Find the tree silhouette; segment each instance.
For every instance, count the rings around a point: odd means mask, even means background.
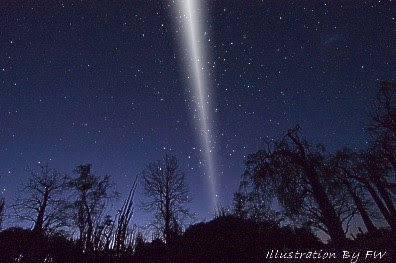
[[[47,231],[54,231],[66,225],[66,220],[65,215],[62,211],[64,206],[63,193],[65,189],[67,181],[67,176],[61,174],[55,170],[48,168],[48,165],[41,165],[39,173],[31,169],[26,169],[29,173],[29,177],[27,181],[20,192],[21,193],[13,206],[12,206],[16,216],[21,220],[31,222],[33,223],[33,230],[38,232]]]
[[[379,90],[371,111],[371,119],[367,126],[368,130],[372,136],[373,142],[370,152],[386,161],[381,163],[392,170],[393,179],[389,176],[381,179],[384,187],[389,189],[394,192],[396,189],[396,115],[396,84],[388,81],[381,81]]]
[[[384,162],[384,161],[378,153],[368,151],[361,155],[362,161],[361,165],[366,173],[366,178],[369,178],[365,182],[367,188],[384,216],[384,217],[394,231],[396,231],[396,211],[392,195],[387,185],[388,183],[387,179],[390,176],[388,166]]]
[[[142,178],[145,194],[147,198],[142,204],[142,206],[145,210],[154,212],[154,218],[153,225],[157,231],[159,231],[164,239],[169,242],[172,237],[172,235],[178,233],[180,226],[185,218],[191,215],[185,205],[191,200],[188,196],[188,188],[185,182],[185,174],[179,170],[179,166],[176,157],[167,155],[161,160],[150,163],[142,173]]]
[[[296,128],[289,130],[285,136],[279,140],[269,142],[267,150],[263,150],[249,156],[246,161],[247,169],[245,175],[267,195],[267,200],[272,197],[276,197],[284,208],[287,215],[292,218],[298,215],[304,215],[310,217],[310,223],[328,233],[334,242],[339,245],[344,245],[347,241],[343,228],[343,221],[349,222],[354,213],[350,208],[347,198],[337,188],[327,187],[332,181],[326,168],[324,157],[321,148],[316,149],[300,138],[299,132],[300,128],[297,126]]]
[[[72,190],[77,194],[77,198],[73,202],[70,207],[72,209],[74,216],[74,224],[78,227],[79,233],[79,240],[82,244],[82,248],[86,251],[92,251],[94,247],[95,227],[101,225],[101,218],[106,207],[106,201],[115,197],[116,193],[112,190],[112,186],[110,182],[110,176],[105,176],[102,178],[91,173],[91,164],[85,164],[77,166],[75,173],[79,176],[69,181],[68,186]]]
[[[244,174],[243,179],[240,184],[239,191],[234,193],[233,202],[233,209],[232,213],[237,217],[243,219],[250,219],[258,222],[262,222],[270,220],[281,222],[283,219],[283,217],[279,211],[277,211],[271,207],[272,196],[273,192],[271,191],[267,191],[265,183],[260,182],[256,180],[249,180],[249,176],[248,172]]]
[[[332,172],[340,182],[348,193],[352,199],[367,229],[371,233],[375,233],[377,230],[371,218],[370,214],[370,210],[372,210],[372,202],[368,201],[367,196],[367,190],[361,182],[364,181],[368,182],[362,178],[363,174],[361,169],[359,169],[359,162],[360,154],[353,152],[349,149],[344,149],[337,152],[331,159],[331,166]]]
[[[373,104],[371,112],[371,119],[367,127],[372,137],[372,145],[368,151],[362,155],[363,160],[362,165],[367,173],[367,179],[366,186],[373,188],[369,190],[384,217],[393,230],[396,240],[396,210],[394,200],[394,195],[396,191],[396,87],[395,83],[387,81],[381,81],[379,90]]]

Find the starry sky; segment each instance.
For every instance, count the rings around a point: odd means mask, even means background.
[[[210,219],[212,215],[205,165],[197,124],[194,120],[183,64],[185,54],[180,51],[180,33],[171,1],[138,0],[126,1],[17,1],[3,0],[0,4],[0,190],[9,205],[15,197],[19,184],[26,179],[25,167],[38,168],[38,164],[48,163],[50,167],[70,174],[77,165],[91,162],[96,175],[111,175],[119,191],[125,196],[135,176],[150,162],[161,158],[166,153],[175,155],[186,174],[192,197],[191,210],[197,213],[198,219]],[[362,128],[367,119],[370,102],[378,88],[378,80],[395,80],[396,1],[353,1],[286,1],[280,0],[246,1],[208,0],[203,3],[206,15],[202,22],[210,72],[210,87],[213,105],[210,109],[213,141],[215,149],[219,201],[226,206],[231,203],[232,195],[238,188],[240,177],[244,170],[243,160],[246,155],[260,149],[263,138],[276,138],[299,122],[306,138],[315,143],[323,142],[330,151],[346,146],[356,149],[364,148],[368,139]]]

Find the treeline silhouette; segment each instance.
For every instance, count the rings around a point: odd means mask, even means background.
[[[317,252],[322,254],[346,250],[351,251],[370,250],[387,251],[386,259],[391,263],[395,255],[394,246],[396,239],[396,210],[395,206],[396,182],[396,84],[383,81],[369,111],[371,116],[364,126],[369,138],[367,148],[358,151],[346,148],[331,153],[326,151],[324,145],[314,145],[304,138],[301,127],[297,125],[278,138],[265,141],[263,149],[249,155],[245,160],[246,169],[242,176],[239,190],[234,194],[233,205],[229,208],[218,207],[211,221],[192,224],[188,224],[195,215],[187,208],[190,201],[189,189],[175,156],[165,155],[163,159],[149,163],[142,173],[131,180],[132,185],[125,199],[115,213],[109,213],[110,204],[121,195],[114,190],[110,176],[95,175],[90,164],[79,165],[72,175],[63,174],[45,165],[40,166],[40,170],[27,169],[28,177],[19,190],[19,194],[11,205],[7,205],[7,200],[0,199],[0,227],[5,219],[31,224],[31,228],[12,227],[0,230],[0,262],[262,262],[281,259],[271,259],[271,251],[285,252]],[[149,228],[138,227],[132,220],[135,206],[152,214],[152,220],[146,224]],[[144,191],[145,197],[138,207],[134,202],[138,182]],[[324,242],[314,233],[319,230],[330,238],[328,243]],[[311,261],[311,257],[287,261],[292,262]],[[340,262],[339,257],[332,262]]]

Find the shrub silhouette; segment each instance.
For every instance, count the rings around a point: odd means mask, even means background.
[[[316,236],[307,230],[284,227],[280,227],[274,222],[269,221],[265,222],[256,222],[252,220],[243,219],[232,216],[221,216],[209,222],[196,224],[187,229],[182,239],[182,247],[180,248],[178,260],[181,262],[262,262],[269,250],[274,249],[278,249],[319,248],[324,246]]]
[[[174,263],[187,262],[265,262],[267,253],[271,250],[288,251],[298,251],[302,252],[323,250],[328,251],[334,249],[329,245],[325,245],[311,232],[304,228],[295,228],[288,226],[282,226],[272,221],[259,222],[248,219],[244,219],[229,215],[222,215],[208,222],[204,222],[193,225],[186,230],[184,234],[174,238],[166,243],[159,239],[148,242],[141,240],[136,244],[135,253],[124,253],[120,256],[113,250],[102,250],[83,253],[77,242],[72,241],[61,235],[46,235],[22,228],[11,228],[0,232],[0,263],[16,262],[33,263],[39,262],[70,263],[92,263],[97,262],[120,263],[132,263],[136,262],[143,263],[170,262]],[[387,259],[392,258],[393,248],[390,239],[392,234],[389,229],[380,229],[374,233],[357,234],[349,249],[354,250],[384,250],[388,251]]]
[[[47,236],[42,233],[38,233],[27,229],[17,228],[11,228],[0,232],[0,262],[27,262],[31,263],[38,262],[44,262],[47,258],[47,261],[51,262],[78,262],[82,255],[75,248],[73,243],[61,235]]]

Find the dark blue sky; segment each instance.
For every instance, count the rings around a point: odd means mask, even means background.
[[[12,203],[18,184],[26,178],[24,170],[27,166],[38,168],[37,163],[48,163],[50,167],[69,173],[79,164],[91,162],[97,175],[110,174],[120,190],[125,196],[134,176],[151,161],[159,159],[166,153],[176,155],[186,173],[193,197],[192,210],[198,213],[199,219],[211,217],[210,200],[203,158],[192,115],[182,62],[184,58],[179,49],[180,29],[174,26],[171,1],[47,1],[5,1],[0,2],[0,188],[8,204]],[[211,56],[207,61],[212,67],[211,88],[215,105],[212,110],[217,162],[216,168],[219,173],[218,187],[220,199],[225,205],[229,205],[244,170],[243,157],[261,148],[261,137],[277,137],[297,123],[301,124],[305,136],[314,143],[321,142],[331,151],[344,146],[355,148],[365,148],[366,136],[362,128],[367,119],[370,102],[377,90],[379,80],[395,80],[396,4],[392,1],[269,1],[206,1],[205,37]]]

